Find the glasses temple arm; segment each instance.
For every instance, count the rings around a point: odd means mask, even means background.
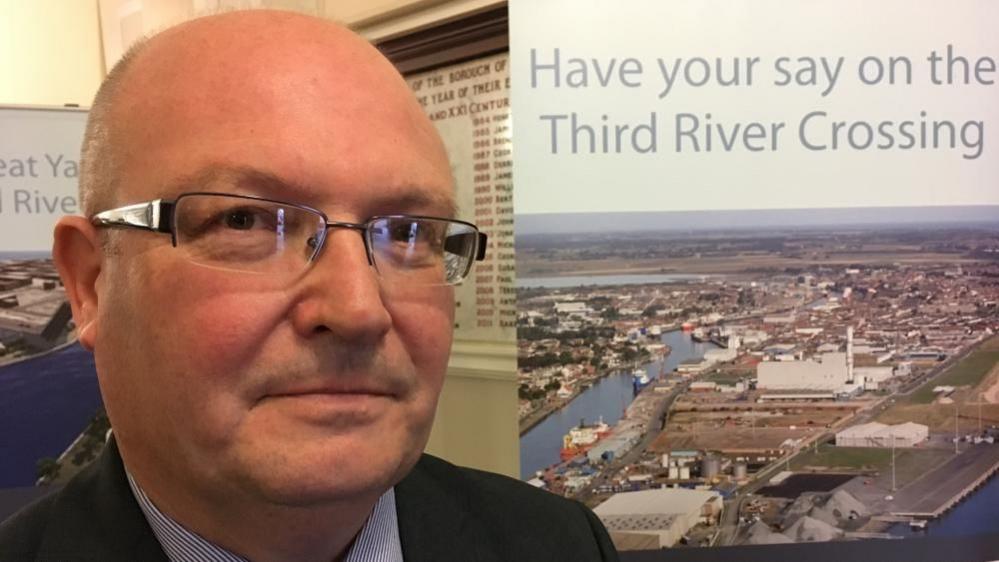
[[[487,234],[478,231],[477,236],[478,234],[477,249],[475,259],[477,261],[483,261],[486,255],[487,241]]]
[[[445,250],[454,254],[462,254],[466,251],[467,247],[468,234],[474,233],[463,233],[445,238],[444,245]],[[478,232],[474,232],[476,239],[474,261],[483,261],[485,257],[487,244],[487,237],[484,233]]]
[[[95,214],[91,219],[91,223],[97,226],[140,228],[157,232],[171,233],[172,229],[172,219],[174,203],[158,200],[120,207]]]

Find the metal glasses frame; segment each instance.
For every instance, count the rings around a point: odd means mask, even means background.
[[[257,196],[214,192],[186,192],[171,200],[157,199],[110,209],[94,214],[89,221],[96,227],[135,228],[161,233],[170,234],[172,246],[177,247],[175,210],[179,201],[188,196],[208,196],[236,198],[277,204],[306,211],[316,215],[321,218],[325,226],[323,233],[307,263],[314,261],[324,247],[328,230],[332,228],[344,228],[361,232],[369,266],[375,266],[373,251],[369,239],[369,226],[372,222],[383,219],[428,219],[462,224],[472,228],[476,235],[476,246],[473,252],[473,261],[484,261],[487,244],[487,235],[479,231],[477,226],[472,223],[455,219],[430,216],[400,214],[372,216],[362,223],[329,220],[328,216],[321,210],[305,205]],[[461,277],[467,276],[468,270]]]

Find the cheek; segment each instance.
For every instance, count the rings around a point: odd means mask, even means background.
[[[167,356],[191,369],[190,376],[224,379],[242,366],[251,363],[286,312],[281,299],[272,294],[259,291],[252,292],[210,271],[194,269],[185,274],[183,283],[153,285],[146,292],[151,296],[167,294],[172,295],[162,312],[164,320],[151,329],[157,334],[155,345]]]
[[[224,445],[239,425],[247,407],[247,390],[254,381],[247,374],[259,359],[282,316],[281,299],[264,293],[253,293],[206,279],[199,279],[195,273],[182,283],[170,284],[153,281],[147,283],[134,298],[146,303],[156,302],[160,295],[170,295],[169,299],[159,299],[155,312],[131,331],[129,347],[140,351],[140,357],[133,357],[131,363],[143,362],[144,388],[133,390],[143,394],[143,403],[157,403],[163,428],[196,448]]]
[[[182,354],[185,361],[192,361],[201,364],[203,374],[220,376],[250,362],[259,352],[271,334],[284,309],[274,306],[274,298],[269,300],[256,295],[232,293],[190,301],[178,307],[178,316],[168,329],[175,334],[163,334],[177,343],[176,352]]]
[[[439,288],[429,295],[425,294],[417,298],[386,298],[386,307],[392,316],[394,326],[420,376],[438,386],[442,383],[448,360],[452,341],[452,329],[454,318],[454,305],[453,290],[449,288]]]
[[[108,407],[116,410],[118,423],[122,428],[145,434],[152,432],[172,435],[182,441],[215,443],[231,432],[246,406],[244,370],[256,361],[267,337],[273,330],[273,318],[280,316],[273,303],[281,301],[213,283],[193,271],[181,275],[123,276],[127,286],[108,287],[108,321],[102,326],[111,327],[98,351],[103,391],[108,393]],[[191,432],[191,425],[201,428]]]

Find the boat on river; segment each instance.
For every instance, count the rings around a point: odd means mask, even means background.
[[[597,424],[586,425],[584,420],[581,420],[579,426],[570,429],[568,433],[563,437],[563,446],[560,452],[560,457],[562,461],[567,461],[578,455],[583,454],[611,432],[611,427],[605,423],[601,417]]]

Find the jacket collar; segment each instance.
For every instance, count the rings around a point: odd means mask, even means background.
[[[38,552],[38,560],[88,560],[114,562],[130,562],[136,560],[155,562],[168,562],[128,486],[121,458],[115,440],[111,439],[96,462],[87,467],[59,493],[52,506],[50,518]]]

